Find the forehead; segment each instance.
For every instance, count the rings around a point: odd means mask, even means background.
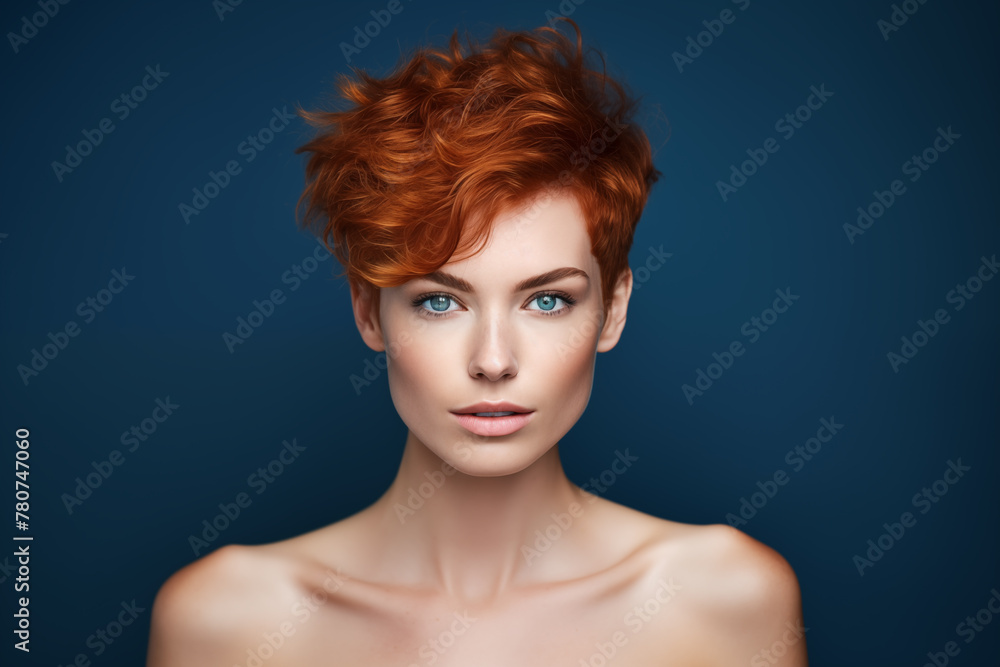
[[[567,191],[547,197],[539,197],[516,208],[501,213],[494,219],[490,239],[484,249],[474,256],[448,262],[442,269],[451,273],[471,276],[488,271],[493,279],[502,277],[507,281],[514,282],[528,273],[536,273],[558,267],[575,266],[589,273],[596,269],[596,260],[591,253],[591,243],[582,209],[573,195]]]

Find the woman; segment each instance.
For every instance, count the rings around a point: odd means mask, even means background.
[[[634,105],[617,82],[585,65],[580,31],[574,44],[552,27],[519,34],[498,30],[489,44],[465,54],[453,34],[448,51],[421,51],[385,80],[361,74],[340,80],[340,93],[354,105],[344,112],[302,114],[321,131],[301,151],[309,152],[304,221],[332,244],[348,275],[357,330],[371,350],[386,351],[390,395],[408,433],[396,479],[380,499],[355,515],[304,535],[259,546],[226,546],[178,571],[162,586],[153,609],[148,667],[239,665],[606,665],[806,665],[798,580],[780,554],[727,525],[687,525],[650,516],[591,494],[566,479],[557,445],[587,408],[597,353],[613,349],[622,334],[633,282],[627,254],[650,189],[658,177],[646,136],[628,121]],[[607,447],[619,473],[636,460],[620,442]]]

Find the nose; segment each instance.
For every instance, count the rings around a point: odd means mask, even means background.
[[[475,333],[476,338],[473,342],[469,367],[469,374],[475,378],[483,378],[493,381],[516,376],[518,367],[513,347],[512,334],[506,320],[499,316],[484,318]]]

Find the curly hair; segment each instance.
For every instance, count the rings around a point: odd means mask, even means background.
[[[586,65],[580,30],[574,21],[563,18],[576,32],[576,46],[564,34],[548,25],[518,33],[499,28],[484,47],[465,37],[470,51],[463,54],[456,29],[446,50],[419,48],[381,80],[353,67],[354,76],[338,75],[338,95],[354,105],[344,111],[297,111],[318,133],[295,153],[311,153],[306,165],[306,185],[296,209],[300,227],[313,231],[342,264],[352,287],[373,287],[377,313],[379,288],[397,286],[438,269],[455,256],[471,249],[476,253],[487,243],[495,216],[562,188],[571,188],[585,217],[593,253],[601,270],[602,303],[606,314],[617,279],[626,268],[635,229],[652,186],[661,174],[653,165],[650,144],[643,130],[629,122],[638,102],[627,95],[622,84],[607,75],[602,53],[600,72]]]

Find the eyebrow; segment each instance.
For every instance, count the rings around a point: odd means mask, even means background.
[[[570,276],[583,276],[589,283],[590,279],[588,274],[582,270],[574,267],[561,267],[521,281],[516,286],[515,291],[519,292],[542,286]],[[462,278],[440,271],[436,271],[420,277],[420,278],[432,281],[444,286],[470,293],[475,293],[473,286]]]

